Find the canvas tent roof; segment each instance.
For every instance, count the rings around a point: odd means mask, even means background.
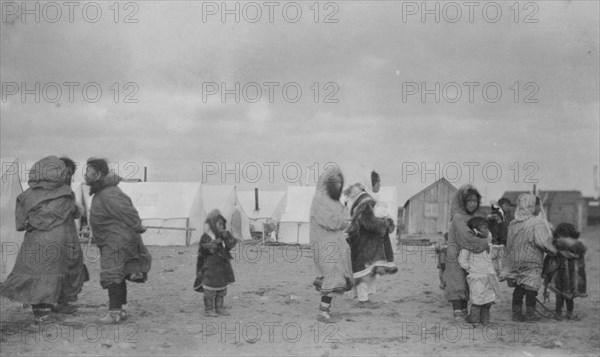
[[[0,262],[0,281],[4,281],[12,269],[16,261],[18,251],[23,240],[24,234],[16,231],[15,218],[16,197],[23,192],[19,171],[19,160],[12,158],[1,158],[1,165],[2,169],[0,183],[1,188],[0,205],[0,254],[2,258]]]
[[[309,244],[310,207],[316,190],[316,186],[288,186],[286,195],[281,202],[282,207],[281,216],[278,220],[279,223],[277,236],[279,242],[293,244]]]
[[[259,190],[258,194],[259,198],[259,210],[255,211],[255,192],[250,190],[238,190],[237,193],[243,208],[250,219],[271,218],[287,191],[273,191]]]
[[[224,209],[229,197],[235,187],[231,185],[202,185],[201,189],[202,193],[203,207],[207,213],[214,209],[218,209],[221,211]]]
[[[247,215],[239,199],[236,187],[228,185],[202,185],[202,198],[204,213],[202,221],[204,221],[207,213],[217,208],[227,220],[227,229],[231,231],[236,238],[244,240],[252,239],[250,232],[250,223]]]
[[[285,207],[279,220],[281,222],[310,222],[310,209],[316,188],[315,186],[289,186],[287,190],[285,203]]]

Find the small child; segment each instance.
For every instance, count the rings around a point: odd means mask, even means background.
[[[586,280],[584,256],[587,249],[578,239],[580,234],[576,229],[574,225],[567,223],[562,223],[558,225],[553,234],[553,243],[559,252],[554,256],[547,256],[544,262],[543,275],[545,279],[545,286],[556,294],[556,301],[554,318],[557,320],[563,320],[562,309],[566,303],[567,312],[565,318],[569,320],[579,320],[579,317],[573,314],[575,297],[587,297],[586,286]]]
[[[496,245],[506,245],[508,230],[508,222],[506,222],[506,217],[505,213],[501,207],[495,203],[491,203],[491,214],[487,216],[488,221],[490,225],[490,232],[492,235],[492,243]]]
[[[387,218],[389,223],[389,227],[387,233],[384,237],[384,249],[386,257],[386,267],[384,268],[379,267],[375,270],[379,272],[382,268],[384,272],[388,274],[395,274],[398,270],[398,269],[394,262],[394,252],[392,246],[390,235],[394,231],[395,227],[395,223],[391,217],[389,208],[388,204],[382,201],[378,201],[373,208],[374,216],[380,218]]]
[[[459,255],[459,265],[468,272],[467,281],[469,288],[470,298],[472,303],[471,308],[471,313],[467,316],[466,321],[475,326],[481,324],[485,326],[489,325],[490,321],[490,310],[491,306],[497,299],[499,291],[499,285],[494,267],[493,260],[494,256],[484,250],[482,253],[474,253],[466,249],[462,249]],[[489,233],[489,223],[486,218],[480,217],[474,217],[469,220],[467,224],[472,234],[482,239],[488,239]]]
[[[197,292],[204,292],[205,316],[210,317],[216,317],[219,315],[228,316],[229,314],[224,307],[224,298],[227,293],[227,284],[235,282],[234,273],[230,261],[232,257],[229,251],[236,245],[237,241],[230,232],[226,231],[226,220],[218,210],[212,210],[206,218],[205,231],[200,240],[198,255],[196,273],[197,271],[194,288]]]
[[[440,283],[439,288],[443,290],[446,288],[446,282],[444,277],[445,269],[445,263],[447,248],[448,232],[443,234],[443,240],[441,240],[435,244],[435,250],[437,263],[437,267],[439,271],[439,277]]]

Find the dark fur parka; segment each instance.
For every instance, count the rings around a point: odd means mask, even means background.
[[[230,251],[234,248],[237,243],[236,239],[230,232],[226,231],[213,239],[209,232],[219,232],[216,228],[218,220],[226,221],[217,209],[208,214],[206,221],[209,231],[203,234],[200,241],[197,260],[196,277],[194,284],[194,289],[199,292],[204,292],[203,285],[218,289],[224,288],[229,284],[235,281],[233,269],[230,261],[232,258]]]
[[[587,286],[584,256],[587,248],[580,241],[570,238],[556,238],[553,243],[560,252],[554,256],[546,256],[542,273],[546,287],[556,294],[561,295],[567,299],[572,299],[576,297],[587,297]]]

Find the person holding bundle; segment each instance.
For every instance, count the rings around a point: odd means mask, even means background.
[[[356,284],[356,295],[358,299],[358,308],[376,308],[380,306],[369,300],[369,295],[376,293],[376,275],[395,274],[398,270],[394,263],[393,253],[389,236],[395,227],[393,219],[385,212],[385,208],[379,208],[375,191],[379,192],[380,182],[379,175],[372,170],[365,180],[365,184],[357,183],[347,188],[345,192],[348,207],[352,218],[350,226],[347,230],[351,249],[352,267]]]
[[[465,270],[460,266],[458,258],[461,250],[466,249],[476,254],[486,251],[491,251],[488,242],[473,235],[472,231],[468,226],[468,221],[474,217],[480,206],[481,196],[475,187],[470,184],[466,184],[459,189],[453,199],[451,205],[451,219],[449,228],[445,264],[446,297],[452,304],[453,313],[455,320],[460,321],[464,320],[467,316],[468,309],[469,291],[466,278],[467,274]]]
[[[574,314],[574,298],[581,297],[587,297],[587,283],[585,269],[585,262],[584,257],[587,250],[586,246],[578,239],[580,235],[573,224],[567,223],[561,223],[556,228],[553,234],[553,244],[557,249],[559,253],[554,256],[546,256],[542,275],[545,279],[544,285],[556,294],[556,300],[554,318],[560,321],[564,319],[571,320],[580,320],[579,316]],[[566,315],[563,316],[562,309],[566,304]]]

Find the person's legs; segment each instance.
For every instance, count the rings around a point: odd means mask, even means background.
[[[479,325],[481,320],[481,316],[482,305],[471,304],[471,313],[467,316],[466,321],[471,324],[475,326]]]
[[[52,309],[52,311],[61,314],[73,314],[77,312],[77,308],[67,302],[58,302],[55,308]]]
[[[521,285],[517,285],[513,291],[512,306],[512,314],[513,312],[512,319],[514,321],[524,321],[524,317],[522,311],[523,299],[526,293],[526,291]]]
[[[124,279],[121,283],[117,284],[113,284],[109,285],[107,289],[109,296],[109,310],[121,310],[122,306],[126,303],[126,296],[127,292],[126,283]]]
[[[573,313],[574,307],[574,300],[572,299],[565,299],[567,309],[566,318],[570,320],[580,320],[579,316],[578,316]]]
[[[39,304],[35,304],[31,305],[32,311],[36,320],[40,321],[44,321],[45,319],[49,318],[52,313],[52,311],[54,307],[52,304],[45,303],[41,303]]]
[[[121,283],[115,284],[117,283],[112,284],[107,287],[109,298],[109,311],[107,315],[99,320],[100,323],[107,324],[112,324],[117,323],[122,320],[126,319],[127,316],[124,310],[122,310],[122,306],[126,303],[126,296],[127,292],[126,283],[124,279]]]
[[[452,306],[454,318],[458,320],[463,318],[467,316],[463,314],[463,300],[449,300],[452,304]]]
[[[376,283],[377,277],[377,275],[372,275],[367,279],[368,293],[369,295],[374,294],[376,293],[377,289]]]
[[[361,278],[356,287],[357,291],[357,297],[359,302],[365,302],[369,300],[368,293],[368,285],[365,278]]]
[[[127,304],[127,293],[128,291],[126,281],[124,280],[122,284],[123,284],[121,299],[122,306]]]
[[[492,303],[488,303],[481,306],[481,316],[480,321],[483,326],[488,326],[490,323],[490,311]]]
[[[461,310],[464,317],[465,315],[465,318],[468,314],[468,300],[461,300]]]
[[[361,278],[359,282],[356,287],[358,300],[358,306],[362,308],[375,308],[379,306],[369,300],[369,294],[374,293],[375,287],[375,281],[373,276],[368,276],[370,277]]]
[[[533,321],[537,320],[536,312],[535,308],[537,301],[536,296],[537,298],[538,293],[537,291],[531,290],[526,290],[526,296],[525,294],[526,304],[526,313],[525,318],[529,321]]]
[[[563,319],[562,316],[562,308],[564,304],[565,299],[564,298],[561,294],[556,294],[555,310],[554,315],[554,319],[559,320],[559,321]]]
[[[562,314],[562,308],[564,304],[565,299],[564,298],[561,294],[557,294],[556,296],[555,311],[558,314]]]
[[[215,313],[214,309],[215,307],[215,302],[217,294],[218,293],[214,290],[210,290],[205,288],[204,291],[205,316],[210,317],[215,317],[219,316]]]
[[[53,312],[55,312],[61,314],[74,314],[77,310],[75,307],[69,304],[69,299],[61,292],[60,296],[59,297],[55,308],[53,308]]]
[[[319,307],[319,316],[318,314],[317,320],[323,322],[328,322],[331,320],[330,309],[332,298],[329,294],[325,294],[321,296],[321,301]]]
[[[216,291],[215,308],[217,314],[225,316],[229,316],[230,315],[226,310],[224,307],[224,298],[227,293],[227,289],[226,288],[221,290]]]
[[[444,276],[444,269],[441,268],[437,270],[439,270],[439,274],[440,286],[439,284],[440,289],[444,289],[446,288],[446,284]]]

